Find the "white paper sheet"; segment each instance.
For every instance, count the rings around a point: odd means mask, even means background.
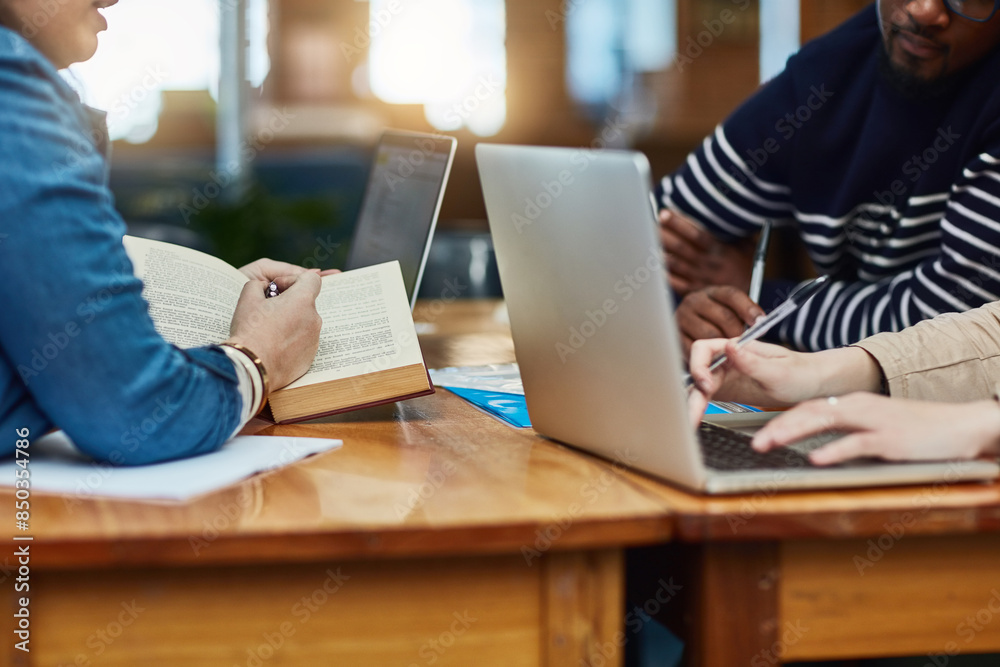
[[[79,451],[63,431],[58,431],[31,443],[29,465],[32,492],[56,493],[80,499],[99,497],[181,501],[218,490],[258,473],[277,469],[315,454],[342,447],[342,440],[261,436],[238,436],[213,453],[164,463],[130,467],[118,467],[94,461]],[[0,479],[0,486],[14,486],[14,460],[8,463],[11,471]]]
[[[452,367],[429,370],[433,383],[438,386],[465,388],[479,390],[523,395],[524,391],[520,376],[518,363],[510,364],[461,367]]]

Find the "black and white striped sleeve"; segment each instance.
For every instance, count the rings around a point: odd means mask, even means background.
[[[721,124],[687,159],[682,168],[662,181],[662,205],[700,223],[721,240],[732,241],[753,235],[767,219],[777,220],[790,219],[792,211],[789,186],[768,176],[776,171],[767,162],[777,161],[780,146],[775,138],[764,135],[760,142],[760,148],[735,148]],[[771,153],[767,149],[776,147],[778,151]]]
[[[887,238],[878,232],[878,223],[871,222],[878,204],[864,204],[850,217],[838,220],[799,221],[803,237],[811,234],[811,257],[821,271],[834,267],[845,252],[853,255],[859,267],[857,280],[835,282],[778,328],[780,340],[802,350],[826,349],[853,343],[878,332],[897,331],[945,312],[965,311],[1000,299],[1000,147],[980,154],[966,166],[948,192],[909,199],[907,216],[898,220],[893,234]],[[817,250],[824,233],[828,238],[829,254]]]

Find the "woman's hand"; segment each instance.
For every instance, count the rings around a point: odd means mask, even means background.
[[[712,339],[694,342],[690,359],[690,370],[695,386],[689,398],[689,413],[694,424],[700,421],[709,399],[728,400],[764,407],[782,407],[820,396],[839,395],[855,391],[877,391],[881,384],[880,368],[871,356],[861,348],[849,347],[815,353],[794,352],[783,347],[754,341],[738,348],[736,339]],[[725,351],[728,361],[713,373],[708,371],[711,361]]]
[[[812,452],[809,459],[816,465],[828,465],[859,457],[877,457],[890,460],[920,460],[967,459],[1000,452],[1000,406],[994,401],[954,404],[913,401],[863,393],[855,393],[835,400],[817,400],[804,403],[775,418],[753,437],[753,448],[763,452],[824,432],[845,432],[845,436]]]

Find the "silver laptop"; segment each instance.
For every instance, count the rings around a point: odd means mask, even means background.
[[[383,133],[379,141],[351,242],[345,269],[350,270],[394,260],[399,261],[411,308],[415,303],[444,195],[457,144],[453,137],[390,130]]]
[[[538,433],[688,488],[713,494],[780,489],[888,485],[996,478],[1000,472],[995,461],[894,463],[866,460],[828,468],[811,467],[801,454],[810,444],[774,454],[783,458],[779,468],[755,458],[758,469],[722,469],[705,465],[716,456],[705,454],[687,415],[681,351],[650,197],[651,181],[649,164],[641,153],[478,144],[476,154],[500,275],[531,422]],[[747,432],[759,427],[770,415],[723,415],[711,420]]]

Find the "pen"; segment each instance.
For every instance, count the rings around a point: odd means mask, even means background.
[[[749,291],[749,297],[755,303],[759,303],[761,294],[766,256],[768,247],[772,224],[772,220],[766,219],[763,225],[758,240],[753,260],[753,266]]]
[[[755,324],[746,330],[736,343],[737,348],[761,337],[792,312],[806,303],[829,281],[829,275],[824,275],[799,287],[781,304],[765,316],[761,317]],[[727,361],[728,356],[724,353],[712,360],[708,371],[714,371]],[[690,375],[684,378],[684,387],[690,389],[694,384],[693,379]]]
[[[280,294],[277,284],[272,280],[266,288],[264,294],[265,298],[269,298],[277,296]]]

